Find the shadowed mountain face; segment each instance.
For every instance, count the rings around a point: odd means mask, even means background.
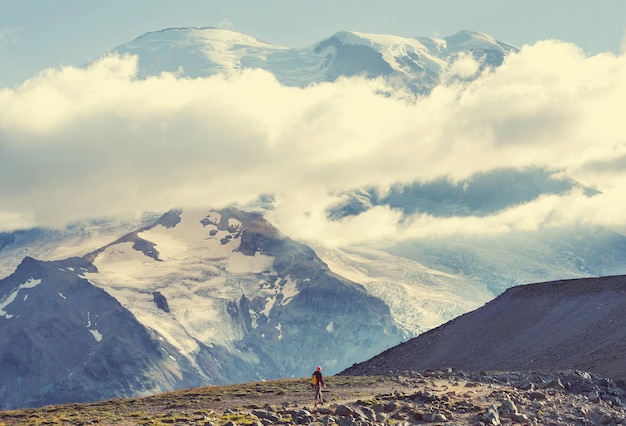
[[[29,407],[71,401],[88,401],[116,397],[150,393],[172,389],[177,386],[199,384],[193,376],[183,371],[188,365],[179,368],[164,355],[163,347],[132,315],[107,293],[86,281],[80,274],[96,271],[93,265],[79,258],[55,262],[42,262],[27,257],[12,275],[0,281],[0,337],[0,408]]]
[[[352,375],[385,373],[391,370],[419,370],[431,368],[451,367],[471,371],[506,370],[552,370],[577,369],[597,373],[609,378],[620,379],[626,378],[626,291],[626,275],[531,284],[512,288],[477,310],[470,312],[362,363],[354,365],[340,374]]]

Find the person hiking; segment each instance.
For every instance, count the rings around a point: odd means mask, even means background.
[[[321,371],[323,369],[319,366],[317,366],[315,371],[312,375],[311,382],[311,386],[315,393],[315,402],[314,406],[316,407],[319,403],[321,405],[324,403],[321,390],[325,385]]]

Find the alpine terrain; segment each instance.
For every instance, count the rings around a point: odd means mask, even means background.
[[[608,367],[621,338],[619,316],[622,291],[617,277],[594,282],[593,277],[626,275],[626,236],[594,224],[510,231],[491,236],[455,235],[427,238],[413,237],[338,247],[292,239],[273,221],[276,204],[273,194],[263,194],[254,202],[238,206],[148,212],[137,218],[95,218],[56,229],[18,229],[0,233],[0,409],[147,395],[181,388],[307,376],[316,364],[331,376],[358,362],[352,371],[372,374],[388,370],[456,366],[468,369],[579,367],[605,374],[618,373],[619,361]],[[171,28],[142,35],[107,54],[136,55],[138,80],[169,73],[182,79],[232,75],[256,68],[271,74],[281,85],[299,88],[351,78],[382,80],[380,96],[400,96],[403,101],[427,96],[439,83],[465,83],[503,64],[518,48],[481,33],[466,30],[445,38],[411,38],[344,31],[304,48],[278,47],[248,35],[217,28]],[[456,181],[444,179],[396,184],[382,192],[375,183],[342,191],[324,215],[337,224],[377,208],[391,208],[407,221],[422,214],[435,218],[484,217],[545,197],[565,195],[588,199],[600,193],[554,170],[538,167],[515,169],[503,167]],[[461,72],[453,65],[461,58],[470,58],[479,65],[472,73]],[[585,337],[598,344],[584,349],[572,343]],[[539,286],[514,286],[553,280],[574,280]],[[602,333],[591,333],[588,327],[603,323]],[[562,333],[565,324],[572,327],[572,334]],[[601,366],[592,360],[607,358]]]
[[[308,247],[284,237],[258,214],[229,209],[207,213],[171,211],[152,224],[130,233],[82,257],[74,257],[61,261],[41,261],[26,257],[13,274],[0,281],[1,300],[0,343],[2,409],[72,401],[86,401],[159,392],[184,387],[305,375],[311,366],[323,360],[330,370],[343,368],[351,359],[363,360],[398,342],[399,333],[386,305],[359,285],[335,274]]]

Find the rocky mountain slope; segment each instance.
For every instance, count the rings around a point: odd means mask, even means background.
[[[451,367],[469,371],[502,370],[552,370],[577,369],[597,373],[613,379],[626,379],[626,319],[623,314],[626,309],[626,276],[607,277],[571,280],[525,285],[511,288],[484,306],[386,351],[365,362],[354,365],[341,373],[351,375],[382,374],[392,370],[421,370],[429,368]]]
[[[0,408],[25,407],[72,401],[92,401],[110,397],[152,394],[183,386],[202,384],[184,359],[177,363],[162,354],[164,349],[172,349],[164,342],[159,343],[152,331],[137,321],[135,317],[108,293],[90,284],[82,275],[95,271],[95,266],[80,258],[71,258],[64,261],[44,262],[27,257],[12,275],[0,281],[1,304],[0,309]]]
[[[204,384],[231,383],[302,375],[323,359],[331,372],[345,368],[353,359],[365,359],[398,342],[401,335],[383,301],[366,293],[363,287],[331,272],[310,248],[286,238],[258,214],[226,209],[207,213],[195,211],[171,211],[151,225],[142,227],[80,258],[44,262],[27,257],[10,277],[0,280],[0,358],[1,408],[10,408],[148,394]]]

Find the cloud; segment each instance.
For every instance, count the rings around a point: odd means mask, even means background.
[[[1,48],[10,44],[16,43],[18,40],[18,34],[20,30],[15,27],[4,27],[0,29],[0,48]]]
[[[228,29],[233,29],[234,27],[232,21],[227,18],[223,18],[218,25],[219,28]]]
[[[474,77],[480,69],[480,64],[471,54],[462,52],[455,61],[454,61],[449,70],[449,74],[453,77],[457,77],[466,78]]]
[[[252,69],[235,76],[186,79],[167,74],[143,80],[136,79],[137,58],[110,56],[85,68],[69,67],[49,70],[13,89],[0,89],[0,226],[8,229],[30,223],[56,227],[81,218],[192,206],[220,207],[232,203],[246,203],[263,193],[276,195],[276,208],[271,216],[279,228],[294,238],[319,239],[338,245],[365,240],[434,236],[454,232],[478,234],[530,229],[585,221],[619,227],[626,212],[621,200],[626,188],[626,172],[619,166],[626,156],[626,57],[607,54],[587,57],[574,45],[558,42],[541,42],[509,57],[502,66],[471,83],[463,82],[437,87],[429,96],[410,102],[403,98],[381,96],[384,82],[354,78],[302,88],[281,86],[269,73]],[[458,180],[499,167],[545,166],[603,190],[603,195],[589,198],[577,193],[563,197],[549,196],[489,217],[445,218],[418,216],[403,221],[399,212],[380,207],[338,223],[326,220],[326,209],[337,201],[336,193],[368,184],[385,188],[396,182],[426,181],[442,177]],[[459,63],[457,73],[474,73],[474,63]]]

